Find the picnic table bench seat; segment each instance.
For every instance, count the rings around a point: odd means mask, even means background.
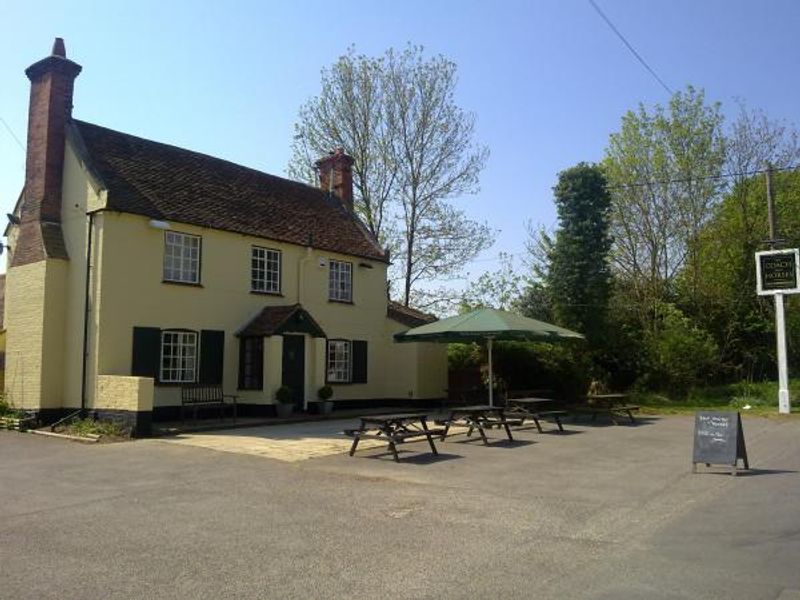
[[[576,414],[590,414],[592,422],[596,420],[598,414],[607,414],[614,424],[618,424],[615,417],[621,414],[627,416],[631,424],[635,424],[636,421],[633,413],[641,410],[639,405],[623,403],[614,403],[610,404],[601,403],[595,404],[576,405],[571,408],[572,412]]]
[[[196,384],[181,385],[181,420],[183,421],[185,417],[185,410],[188,406],[193,409],[193,418],[197,420],[197,413],[199,408],[213,407],[218,407],[220,411],[220,419],[224,419],[224,412],[226,407],[231,406],[232,410],[233,421],[235,424],[237,417],[237,402],[238,396],[224,393],[221,385]]]
[[[427,414],[411,413],[407,414],[387,415],[369,417],[361,417],[361,427],[354,429],[343,429],[343,434],[353,438],[353,443],[348,455],[353,456],[361,439],[371,439],[385,441],[393,455],[395,462],[399,462],[399,457],[396,445],[414,438],[425,438],[428,443],[433,454],[438,455],[433,439],[446,433],[446,429],[429,429],[427,425]]]
[[[533,421],[539,433],[544,433],[540,423],[540,420],[548,418],[552,418],[556,425],[559,432],[564,432],[564,430],[561,418],[569,414],[569,412],[565,410],[556,410],[531,411],[525,416]]]
[[[382,432],[372,433],[368,431],[362,431],[358,429],[344,429],[343,434],[350,437],[358,437],[362,439],[371,439],[386,440],[390,438],[397,443],[401,443],[408,439],[415,438],[431,436],[436,437],[440,437],[444,433],[445,429],[429,429],[427,432],[423,431],[419,431],[397,432],[387,435]]]
[[[539,420],[548,419],[552,419],[555,423],[559,432],[564,432],[562,421],[562,417],[568,415],[570,411],[559,408],[549,408],[557,402],[549,398],[521,398],[511,399],[507,401],[508,405],[507,410],[509,415],[518,417],[522,420],[522,424],[529,419],[533,421],[539,433],[543,433],[543,429]]]

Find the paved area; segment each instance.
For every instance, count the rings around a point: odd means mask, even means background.
[[[512,598],[672,599],[687,598],[759,599],[796,598],[800,589],[800,421],[747,418],[744,423],[753,474],[734,478],[726,474],[690,475],[692,419],[671,416],[634,427],[572,426],[572,435],[520,432],[516,443],[498,442],[490,447],[455,437],[440,445],[442,456],[433,461],[421,443],[408,444],[398,465],[381,448],[361,451],[353,458],[338,454],[294,462],[155,440],[91,446],[11,432],[0,433],[0,596],[12,598],[346,598],[358,597],[435,598],[495,597]]]
[[[353,439],[342,435],[343,429],[355,429],[360,424],[358,420],[328,421],[254,427],[249,428],[181,434],[159,439],[166,443],[192,446],[220,451],[259,456],[287,462],[297,462],[325,456],[341,455],[349,452]],[[376,448],[386,448],[386,442],[368,439],[359,441],[358,452]],[[465,433],[466,428],[454,426],[451,432],[456,435]]]

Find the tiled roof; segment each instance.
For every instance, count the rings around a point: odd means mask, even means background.
[[[307,311],[299,304],[283,306],[267,306],[236,334],[241,337],[260,337],[293,332],[308,333],[315,337],[326,337],[324,331]]]
[[[383,261],[387,260],[385,253],[360,220],[344,207],[338,198],[315,187],[264,173],[214,157],[118,132],[74,119],[81,147],[90,168],[108,190],[108,209],[147,216],[152,218],[224,230]]]
[[[392,319],[411,328],[437,321],[438,319],[434,316],[403,305],[394,301],[389,301],[387,308],[387,316]]]

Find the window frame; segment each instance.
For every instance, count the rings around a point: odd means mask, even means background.
[[[197,383],[199,380],[200,362],[200,337],[199,332],[193,330],[181,329],[161,329],[160,344],[159,367],[158,369],[159,383],[170,384],[178,384]],[[193,348],[193,378],[188,378],[180,376],[181,372],[190,370],[183,365],[176,367],[165,367],[165,340],[166,336],[193,337],[194,341],[192,346],[180,341],[176,344],[171,344],[179,350],[178,354],[169,358],[176,360],[180,362],[188,358],[180,348]],[[178,378],[173,375],[167,376],[165,374],[171,371],[179,374]]]
[[[262,391],[264,387],[264,374],[263,370],[264,348],[264,338],[261,336],[248,336],[240,338],[239,361],[239,373],[238,390]],[[251,358],[260,357],[260,361],[251,363],[252,373],[248,373],[248,364],[246,360],[249,354]],[[248,349],[248,343],[253,343],[256,342],[256,348]]]
[[[186,285],[201,285],[202,259],[202,236],[178,231],[164,231],[164,242],[162,272],[162,282]],[[197,257],[185,256],[186,240],[196,240],[197,246]],[[182,240],[180,252],[177,256],[169,250],[177,245],[170,241],[170,237],[176,237]],[[189,269],[196,260],[196,270],[192,279],[182,276],[187,272],[192,274],[190,270],[185,268],[185,263],[189,262]],[[178,261],[178,266],[170,265],[168,270],[168,260]]]
[[[353,362],[352,341],[344,339],[328,339],[326,346],[326,354],[325,371],[326,383],[341,384],[352,383],[353,371]],[[347,348],[346,365],[346,379],[333,378],[332,374],[336,375],[336,371],[331,370],[332,346],[344,343],[344,347]]]
[[[258,294],[282,295],[282,250],[263,246],[252,245],[250,256],[250,292]],[[268,280],[267,275],[270,271],[266,268],[270,261],[267,255],[269,253],[273,253],[277,255],[277,289],[266,289],[266,284]],[[256,268],[254,264],[255,260],[261,260],[264,264],[262,269],[263,277],[261,281],[264,285],[264,289],[257,289],[255,285],[258,280],[254,275]],[[257,251],[263,253],[263,257],[259,259],[256,256]]]
[[[329,301],[334,302],[346,303],[353,304],[354,273],[353,262],[329,258],[328,261],[328,269],[329,273],[328,282],[328,297]],[[334,292],[340,289],[340,286],[334,285],[335,276],[334,271],[334,264],[337,264],[337,273],[341,273],[339,269],[346,266],[345,272],[349,274],[349,284],[347,298],[339,297]]]

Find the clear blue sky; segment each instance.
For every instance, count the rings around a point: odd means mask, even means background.
[[[474,274],[494,267],[499,251],[519,252],[524,247],[526,219],[550,227],[556,222],[551,190],[559,171],[578,162],[600,160],[609,135],[618,128],[622,114],[640,103],[664,102],[668,96],[608,28],[586,0],[525,2],[363,1],[228,2],[168,1],[109,2],[4,0],[0,6],[0,114],[24,144],[29,86],[22,70],[48,53],[54,36],[65,37],[68,56],[85,67],[76,84],[74,116],[126,132],[204,152],[276,174],[285,173],[297,108],[319,88],[319,72],[352,45],[371,55],[412,42],[453,59],[460,67],[459,104],[478,115],[478,139],[490,147],[492,155],[482,178],[480,194],[458,201],[471,217],[487,222],[500,231],[496,245],[468,268]],[[800,2],[796,0],[757,2],[741,0],[596,0],[610,18],[669,86],[676,90],[689,83],[705,89],[710,100],[719,100],[732,115],[736,96],[778,118],[800,123],[800,43]],[[0,215],[11,210],[23,183],[23,153],[0,123]]]

